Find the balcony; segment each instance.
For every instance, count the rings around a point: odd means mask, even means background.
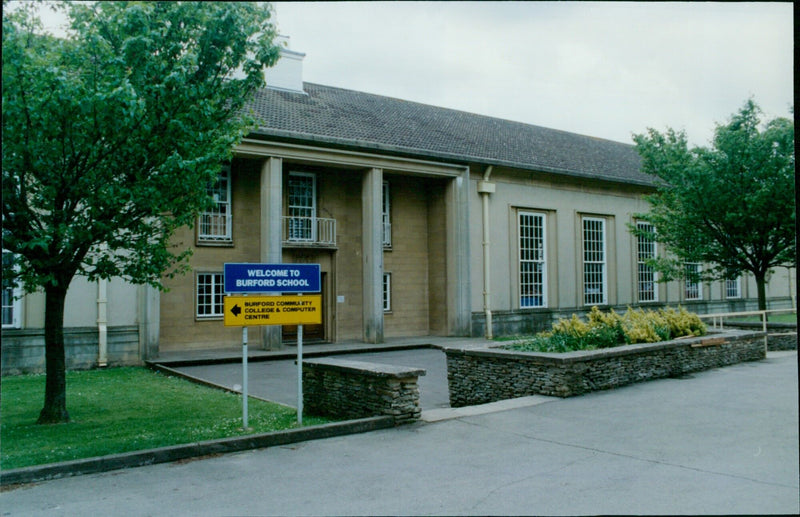
[[[232,220],[230,214],[214,212],[205,212],[200,214],[198,228],[198,242],[206,244],[223,243],[232,243]]]
[[[336,220],[328,218],[301,217],[286,216],[282,218],[282,242],[284,247],[324,247],[331,248],[336,247]]]

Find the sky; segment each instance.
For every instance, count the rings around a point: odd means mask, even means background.
[[[692,145],[708,145],[716,123],[725,123],[751,96],[763,109],[765,119],[792,116],[793,94],[793,6],[789,3],[509,2],[273,2],[279,33],[289,36],[291,49],[306,53],[303,80],[446,107],[629,143],[632,134],[645,132],[648,128],[685,130]]]
[[[685,130],[691,145],[708,146],[716,124],[723,124],[751,97],[764,110],[764,119],[793,116],[793,3],[573,2],[273,2],[278,33],[290,37],[290,48],[305,53],[304,81],[377,94],[629,143],[633,134],[645,132],[648,128]]]

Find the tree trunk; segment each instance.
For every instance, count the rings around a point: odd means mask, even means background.
[[[758,307],[758,311],[766,310],[766,274],[756,274],[755,277],[757,287]]]
[[[46,380],[44,406],[40,413],[37,424],[45,424],[69,422],[69,415],[66,408],[66,373],[64,335],[63,330],[65,301],[67,289],[59,281],[58,285],[45,287],[45,340]]]

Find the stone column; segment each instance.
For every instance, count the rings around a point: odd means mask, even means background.
[[[282,180],[282,158],[270,157],[262,165],[260,183],[260,263],[282,263],[282,227],[283,203]],[[278,349],[282,348],[282,326],[262,326],[262,346],[265,350]]]
[[[447,185],[446,200],[447,205],[446,209],[447,217],[446,225],[447,289],[447,300],[448,334],[452,336],[471,336],[470,254],[469,235],[469,169],[465,168],[461,175],[455,178]]]
[[[368,343],[381,343],[384,339],[383,302],[383,261],[382,228],[382,168],[372,168],[365,173],[362,183],[362,243],[363,299],[363,327],[364,341]]]

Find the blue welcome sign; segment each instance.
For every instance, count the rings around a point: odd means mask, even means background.
[[[224,290],[226,294],[279,292],[284,293],[316,293],[321,291],[320,264],[272,264],[250,263],[224,263]]]

